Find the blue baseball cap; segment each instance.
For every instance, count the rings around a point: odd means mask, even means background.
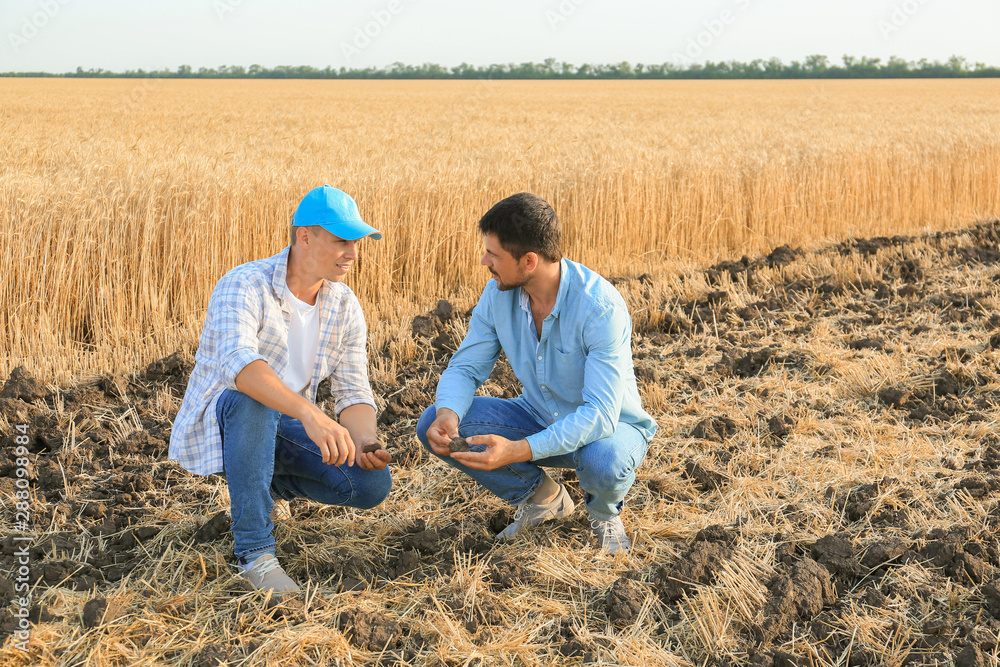
[[[320,226],[341,239],[355,240],[369,236],[374,239],[381,239],[383,234],[363,221],[360,215],[356,202],[344,192],[327,184],[313,189],[302,199],[293,217],[292,226]]]

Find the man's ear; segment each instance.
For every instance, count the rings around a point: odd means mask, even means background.
[[[529,251],[530,252],[526,252],[523,258],[525,262],[525,269],[528,271],[533,271],[537,266],[539,262],[539,257],[537,253]]]

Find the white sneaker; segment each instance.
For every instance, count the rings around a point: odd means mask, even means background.
[[[612,555],[616,554],[620,551],[627,553],[633,543],[627,535],[623,523],[618,515],[608,520],[596,520],[591,518],[590,522],[594,533],[602,549],[607,553]]]
[[[537,504],[525,502],[517,506],[514,517],[514,521],[503,530],[496,538],[499,542],[509,539],[522,529],[534,526],[551,519],[567,517],[575,508],[575,504],[562,484],[554,500],[544,504]]]
[[[275,556],[269,553],[264,553],[253,561],[251,565],[245,569],[241,576],[251,584],[254,588],[264,590],[272,590],[277,594],[298,592],[300,587],[286,574]]]

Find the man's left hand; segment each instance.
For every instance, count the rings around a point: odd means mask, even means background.
[[[372,443],[366,442],[358,446],[357,451],[356,460],[361,468],[367,470],[382,470],[386,468],[387,464],[391,462],[392,457],[385,449],[381,448],[373,452],[363,453],[362,451],[364,446]]]
[[[517,462],[530,461],[532,457],[531,449],[526,439],[512,441],[497,435],[479,435],[466,438],[468,445],[486,445],[486,450],[481,452],[473,451],[452,453],[451,457],[455,460],[472,469],[488,471]]]

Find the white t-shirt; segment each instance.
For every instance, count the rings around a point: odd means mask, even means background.
[[[293,391],[304,395],[311,382],[318,353],[319,343],[319,319],[317,306],[308,304],[298,299],[289,289],[288,294],[291,306],[288,333],[289,362],[282,378],[283,382]]]

